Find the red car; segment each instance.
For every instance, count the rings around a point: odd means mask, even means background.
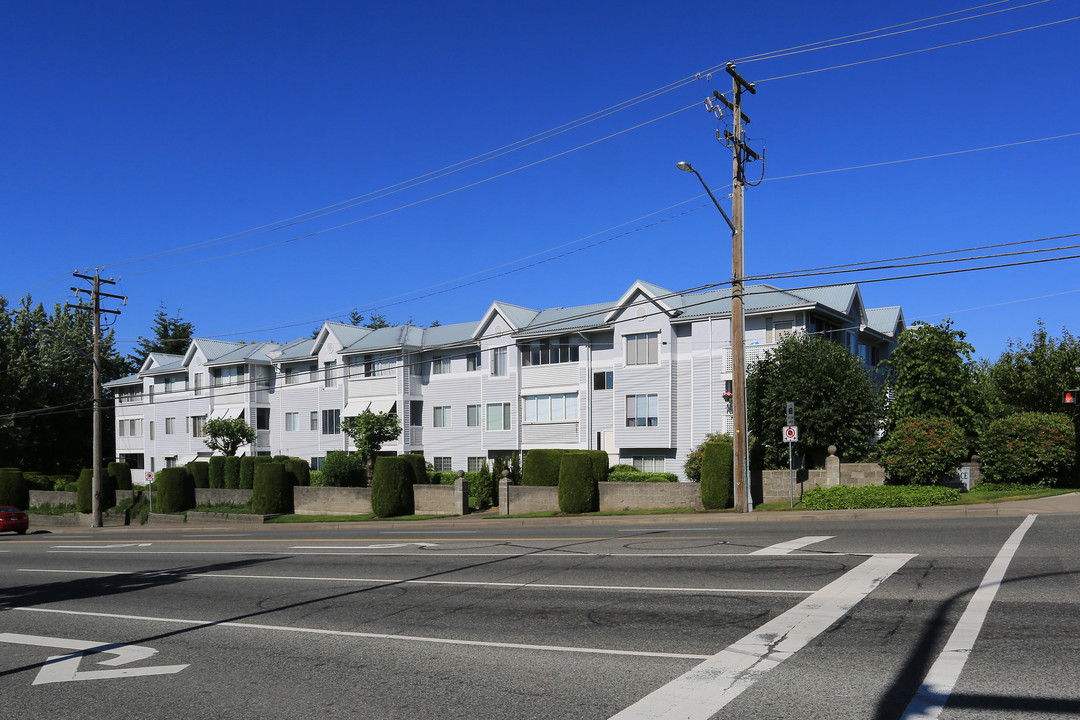
[[[26,533],[29,527],[29,519],[26,513],[14,507],[8,506],[0,506],[0,532],[7,531],[13,531],[21,535]]]

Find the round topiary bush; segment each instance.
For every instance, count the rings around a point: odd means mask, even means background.
[[[990,482],[1034,484],[1038,483],[1055,484],[1067,482],[1076,456],[1075,450],[1076,444],[1075,427],[1066,415],[1027,412],[1015,414],[991,422],[980,439],[983,478]]]
[[[254,513],[263,515],[274,514],[284,514],[293,512],[293,484],[286,475],[284,463],[269,462],[255,464],[251,505]]]
[[[205,461],[194,461],[187,464],[187,468],[193,479],[195,488],[210,488],[210,464]]]
[[[76,508],[79,513],[92,513],[92,495],[93,473],[93,469],[83,469],[80,473],[77,483],[78,484],[76,504]]]
[[[523,466],[521,484],[529,486],[557,486],[559,482],[559,477],[561,458],[565,451],[558,449],[532,449],[526,454]]]
[[[217,489],[224,489],[225,485],[225,457],[216,455],[209,458],[209,479],[207,487]]]
[[[238,487],[241,489],[253,489],[254,476],[255,458],[248,456],[240,458],[239,482]]]
[[[705,510],[727,509],[734,506],[733,488],[733,448],[730,443],[716,442],[703,445],[700,475],[700,484],[702,503]]]
[[[130,467],[126,462],[109,462],[107,468],[107,474],[111,477],[115,479],[116,490],[129,491],[133,490],[132,477]]]
[[[579,514],[599,510],[599,496],[594,459],[586,452],[567,452],[561,458],[558,480],[558,503],[560,511],[567,514]],[[606,470],[606,457],[604,469]]]
[[[0,474],[0,505],[12,506],[24,511],[29,508],[29,488],[21,471],[17,469],[1,469]]]
[[[233,456],[226,456],[224,464],[224,487],[228,489],[239,489],[240,462],[240,458]]]
[[[299,458],[291,458],[284,463],[287,478],[295,486],[310,486],[310,468],[307,461]]]
[[[194,479],[185,467],[166,467],[157,472],[154,484],[156,492],[153,500],[155,511],[163,513],[174,513],[183,512],[196,506]]]
[[[957,468],[968,456],[963,430],[951,419],[940,417],[918,417],[899,423],[879,445],[879,460],[891,484],[933,485],[943,483],[953,478]]]
[[[414,478],[411,465],[397,457],[377,457],[371,484],[371,503],[373,513],[380,517],[392,517],[413,514],[415,507],[412,487]]]

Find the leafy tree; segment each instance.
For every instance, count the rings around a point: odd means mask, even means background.
[[[828,445],[836,445],[842,454],[857,458],[866,457],[881,422],[881,397],[870,372],[859,359],[842,346],[824,338],[800,333],[787,336],[761,360],[751,366],[747,376],[749,428],[761,445],[765,467],[787,467],[788,449],[781,439],[787,401],[794,401],[797,408],[799,440],[794,449],[797,456],[806,456],[812,465],[824,464]]]
[[[891,482],[898,484],[928,485],[939,484],[952,478],[957,467],[967,458],[966,444],[963,432],[959,425],[950,418],[924,417],[905,419],[896,426],[879,446],[881,462]]]
[[[220,452],[227,456],[235,456],[236,452],[241,446],[252,443],[256,440],[257,434],[254,428],[243,418],[213,418],[206,421],[204,429],[206,445],[212,450]]]
[[[1049,334],[1040,319],[1029,343],[1010,340],[1006,350],[994,364],[984,363],[985,390],[992,415],[999,417],[1018,412],[1067,413],[1071,410],[1062,403],[1063,390],[1080,387],[1080,374],[1076,369],[1080,364],[1080,340],[1064,329],[1060,339]]]
[[[897,347],[885,363],[889,396],[886,409],[889,431],[906,421],[929,416],[947,418],[956,423],[971,440],[975,437],[979,420],[982,416],[978,382],[978,368],[971,358],[973,347],[967,342],[965,333],[952,327],[951,320],[947,319],[939,324],[915,323],[901,333]]]
[[[193,324],[183,320],[179,314],[179,309],[171,318],[167,312],[163,301],[155,314],[153,323],[151,327],[152,337],[139,336],[133,351],[129,358],[134,367],[140,367],[150,353],[155,352],[173,354],[182,354],[186,352],[194,332]]]
[[[353,441],[359,453],[365,460],[368,478],[372,478],[374,473],[375,456],[384,443],[391,442],[398,439],[401,433],[400,421],[397,415],[385,413],[375,413],[370,410],[366,410],[358,416],[345,418],[341,424],[342,432]]]

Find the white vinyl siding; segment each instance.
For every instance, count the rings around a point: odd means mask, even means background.
[[[653,365],[658,363],[658,346],[659,334],[655,332],[629,335],[625,336],[626,348],[626,365]]]
[[[653,394],[626,395],[626,427],[653,427],[658,425],[658,395]]]
[[[524,422],[561,422],[578,420],[578,393],[567,393],[565,394],[537,395],[524,397]]]
[[[487,431],[510,430],[510,403],[489,403],[486,407],[486,427]]]

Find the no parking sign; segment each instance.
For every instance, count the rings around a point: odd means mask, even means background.
[[[783,442],[793,443],[798,441],[798,426],[784,426],[782,433]]]

